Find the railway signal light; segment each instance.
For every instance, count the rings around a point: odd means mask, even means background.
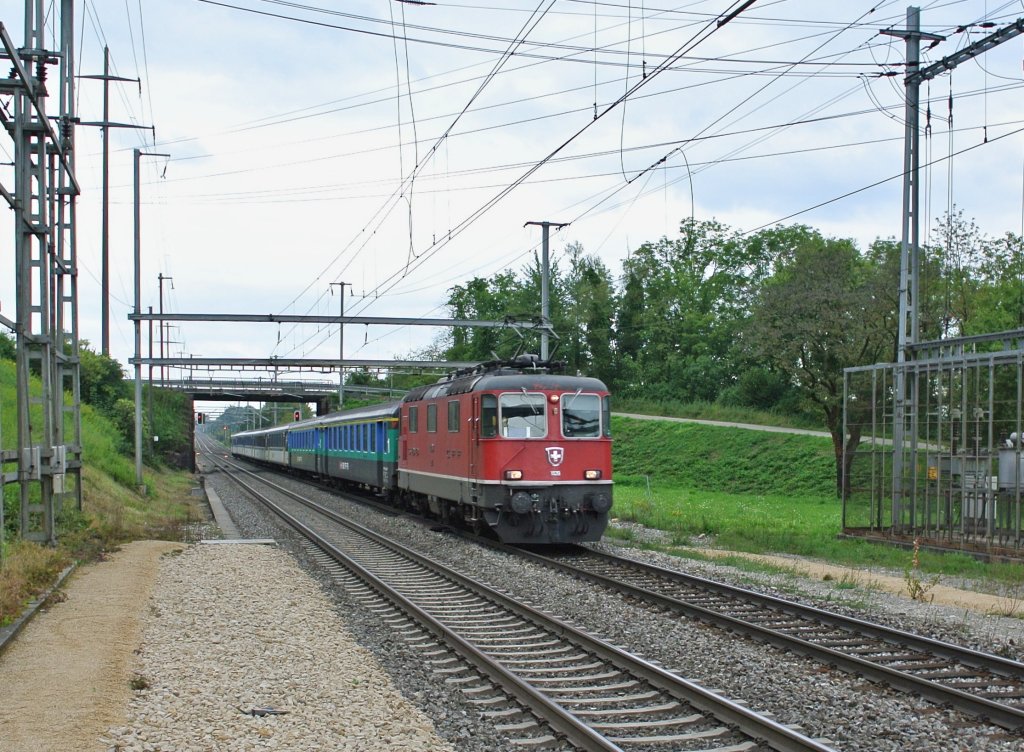
[[[300,410],[295,410],[293,414],[293,420],[298,422],[301,418],[301,414]]]
[[[200,413],[197,414],[197,424],[201,425],[204,424],[204,414],[200,412]]]

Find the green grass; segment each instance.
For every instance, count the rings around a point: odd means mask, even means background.
[[[813,556],[820,551],[823,543],[836,535],[839,529],[841,508],[838,501],[827,497],[737,494],[708,491],[675,485],[652,485],[650,494],[645,484],[621,483],[616,484],[614,512],[616,516],[670,532],[681,542],[697,536],[713,537],[718,547],[751,552],[783,551]]]
[[[613,421],[615,488],[613,516],[668,532],[675,547],[691,544],[699,535],[713,547],[751,553],[784,553],[801,555],[851,567],[881,567],[900,575],[911,566],[912,553],[895,547],[855,540],[840,540],[842,505],[835,493],[834,461],[830,439],[681,423],[642,421],[616,417]],[[986,580],[985,589],[1024,589],[1024,565],[981,562],[965,554],[920,552],[920,573]],[[634,538],[631,530],[611,531],[611,536],[627,540]]]
[[[125,449],[123,440],[114,426],[104,417],[100,415],[88,405],[82,405],[82,436],[83,456],[87,466],[108,476],[125,488],[133,488],[135,484],[135,469],[134,460],[121,452]],[[146,475],[144,471],[144,483]]]
[[[616,412],[731,422],[806,429],[824,431],[825,427],[817,416],[796,416],[774,412],[762,411],[751,408],[732,407],[710,402],[698,402],[688,403],[672,401],[665,402],[633,398],[614,397],[613,408]]]
[[[836,539],[841,530],[841,506],[836,497],[736,494],[697,490],[676,485],[652,484],[649,491],[645,483],[616,483],[613,516],[668,532],[675,546],[692,544],[697,536],[703,536],[713,547],[751,553],[785,553],[806,556],[850,567],[882,567],[900,574],[910,566],[912,553],[900,548],[861,541]],[[919,556],[921,573],[989,580],[996,586],[1024,587],[1024,565],[982,562],[964,554],[954,552],[946,554],[922,551]],[[630,531],[620,531],[615,537],[632,539]]]
[[[774,495],[789,494],[827,496],[835,492],[835,466],[831,439],[819,437],[755,431],[696,424],[639,420],[615,417],[612,422],[614,475],[618,482],[636,482],[644,476],[656,478],[661,482],[693,489],[733,493]]]

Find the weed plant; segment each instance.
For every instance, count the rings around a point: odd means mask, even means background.
[[[0,570],[0,626],[5,626],[18,616],[27,603],[40,594],[52,584],[58,574],[70,561],[67,552],[61,549],[48,548],[24,541],[16,541],[7,545],[5,555]]]

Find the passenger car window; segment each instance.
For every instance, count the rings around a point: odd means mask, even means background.
[[[501,434],[506,438],[539,438],[547,435],[547,427],[546,400],[543,394],[534,393],[502,394],[499,399]]]

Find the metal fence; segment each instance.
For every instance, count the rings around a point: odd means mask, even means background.
[[[844,391],[845,446],[843,524],[844,533],[912,540],[970,551],[1021,553],[1024,542],[1022,522],[1022,491],[1024,487],[1024,456],[1022,452],[1022,392],[1024,381],[1024,329],[1011,332],[916,345],[908,362],[846,369]]]

